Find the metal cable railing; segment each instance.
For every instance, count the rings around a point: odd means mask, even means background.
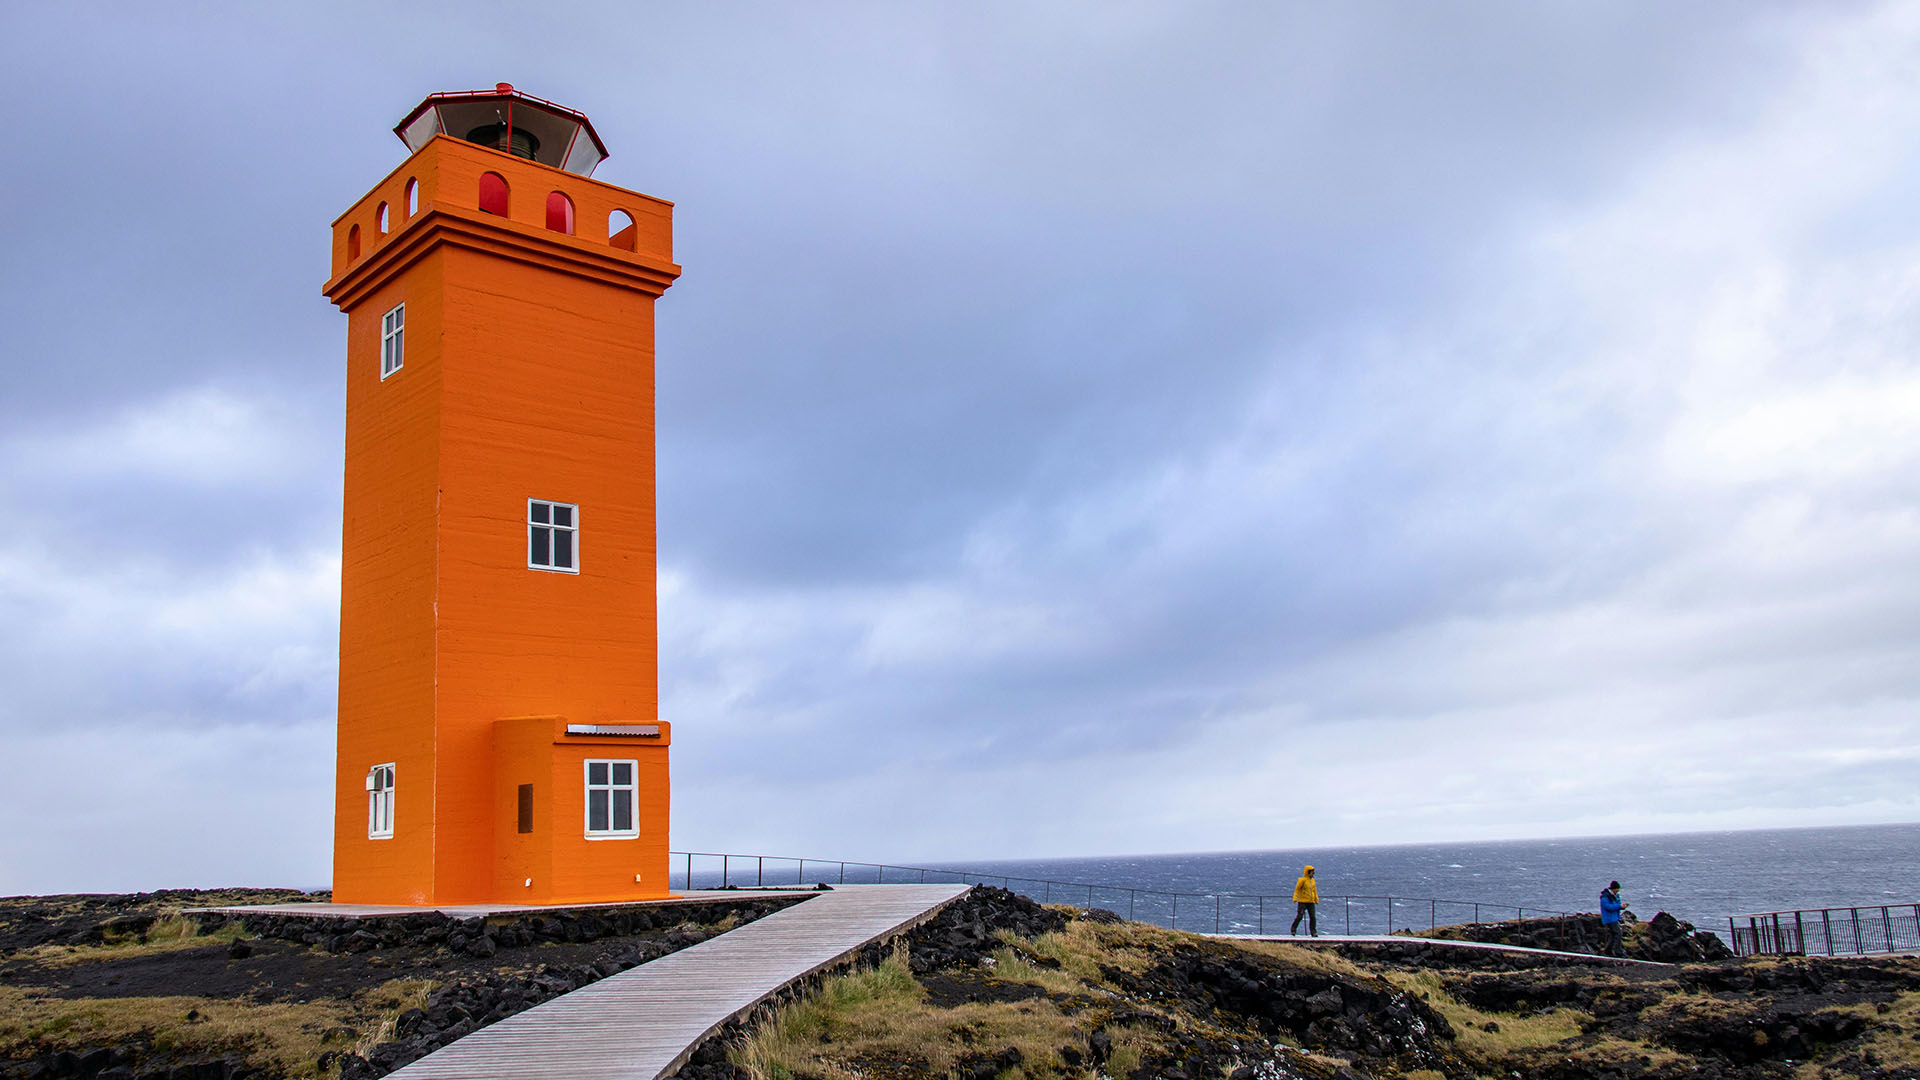
[[[1857,955],[1920,951],[1920,904],[1791,910],[1737,915],[1729,917],[1729,935],[1736,955]]]
[[[994,884],[1044,903],[1075,903],[1087,907],[1107,907],[1130,918],[1198,932],[1255,934],[1278,933],[1294,912],[1291,895],[1172,891],[987,873],[977,871],[852,861],[729,853],[670,852],[677,873],[670,874],[669,888],[791,888],[825,884],[875,884],[941,881]],[[1337,924],[1343,934],[1378,934],[1417,928],[1419,914],[1427,914],[1428,927],[1504,920],[1509,909],[1516,919],[1569,916],[1567,911],[1478,901],[1380,895],[1324,895],[1319,904],[1320,925],[1330,933]]]

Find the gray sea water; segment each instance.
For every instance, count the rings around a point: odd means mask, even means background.
[[[1283,930],[1294,911],[1286,900],[1252,900],[1257,893],[1284,899],[1304,864],[1314,864],[1320,884],[1322,930],[1376,933],[1387,928],[1390,908],[1393,928],[1512,917],[1518,912],[1595,911],[1602,887],[1617,878],[1631,910],[1644,920],[1661,910],[1724,935],[1729,914],[1787,909],[1920,903],[1920,824],[1742,831],[1590,838],[981,862],[934,860],[923,865],[960,869],[982,879],[1004,876],[1108,886],[1091,890],[1031,881],[1014,885],[1039,898],[1106,907],[1188,929],[1255,930]],[[1139,890],[1193,894],[1237,894],[1248,899],[1150,895]]]

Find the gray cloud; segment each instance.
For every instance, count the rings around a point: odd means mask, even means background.
[[[324,876],[338,536],[341,321],[318,296],[327,221],[401,157],[386,125],[423,93],[507,79],[590,112],[615,153],[602,178],[674,199],[683,278],[659,308],[664,713],[679,724],[676,845],[907,857],[1100,852],[1913,818],[1916,765],[1916,376],[1913,64],[1920,28],[1908,6],[1440,9],[1353,5],[751,8],[550,6],[543,35],[499,32],[527,17],[512,7],[13,11],[0,19],[12,67],[54,126],[37,167],[0,174],[0,195],[20,207],[0,269],[0,308],[14,334],[0,408],[0,487],[13,511],[0,539],[0,745],[52,776],[93,754],[139,769],[142,811],[233,844],[184,846],[157,864],[78,812],[0,854],[0,890]],[[272,811],[298,837],[267,856],[237,824]],[[870,813],[887,796],[926,808],[902,821]],[[25,789],[3,811],[45,817]]]

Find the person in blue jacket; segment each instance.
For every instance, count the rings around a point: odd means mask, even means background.
[[[1624,957],[1622,916],[1624,905],[1619,896],[1620,884],[1616,879],[1600,895],[1600,916],[1602,927],[1606,934],[1605,953],[1610,956]]]

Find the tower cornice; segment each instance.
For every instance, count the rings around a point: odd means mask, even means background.
[[[343,310],[350,308],[410,266],[443,245],[456,246],[660,296],[682,272],[678,265],[606,247],[476,210],[428,205],[376,250],[327,283],[321,292]]]

